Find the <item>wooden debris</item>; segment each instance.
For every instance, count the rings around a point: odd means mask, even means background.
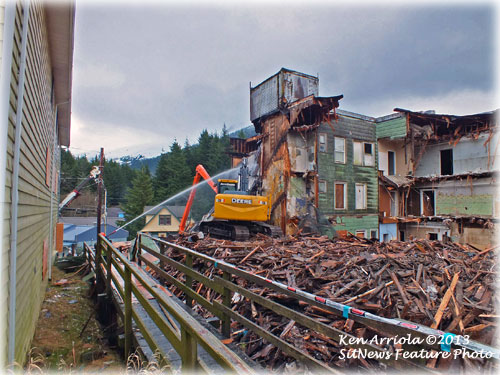
[[[413,322],[459,334],[472,334],[476,340],[490,346],[493,335],[481,334],[495,328],[493,318],[498,317],[492,292],[496,276],[496,255],[494,251],[478,251],[469,246],[421,239],[408,242],[394,241],[383,243],[355,237],[330,240],[325,236],[300,236],[275,239],[264,236],[258,236],[249,242],[234,242],[207,237],[194,244],[179,238],[179,244],[238,266],[242,269],[331,300],[386,317],[400,317]],[[329,338],[282,317],[245,298],[234,298],[231,309],[250,319],[263,328],[312,356],[333,365],[343,363],[337,360],[340,346]],[[329,326],[357,335],[361,332],[368,337],[381,333],[348,319],[332,314],[328,311],[244,280],[234,276],[234,282],[252,292],[295,309]],[[266,366],[277,368],[291,359],[250,331],[246,335],[233,336],[235,341],[242,345],[248,355]],[[193,267],[208,278],[221,273],[209,263],[194,259]],[[217,293],[195,281],[192,288],[209,300],[221,298]],[[165,265],[172,277],[183,280],[184,274]],[[361,367],[370,368],[375,364],[371,360],[355,362]],[[440,361],[430,360],[427,366],[440,369]],[[182,262],[182,254],[173,252],[168,256]],[[200,315],[211,316],[196,304],[194,308]],[[183,298],[183,291],[169,286],[175,295]],[[243,328],[235,323],[235,332]]]

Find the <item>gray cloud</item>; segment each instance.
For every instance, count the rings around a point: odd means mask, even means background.
[[[320,78],[320,94],[324,96],[345,94],[340,107],[371,115],[378,103],[393,103],[392,107],[401,106],[400,99],[406,97],[437,97],[454,92],[493,92],[494,59],[493,40],[494,22],[492,6],[380,7],[315,5],[310,7],[218,6],[101,6],[77,4],[73,96],[73,113],[89,132],[108,130],[110,134],[124,128],[140,137],[142,129],[158,133],[158,140],[150,148],[165,150],[175,137],[182,143],[187,135],[194,142],[201,129],[220,130],[224,122],[229,127],[238,128],[249,124],[249,80],[254,85],[278,71],[282,66],[314,75],[318,73]],[[85,148],[85,131],[72,138],[72,144]]]

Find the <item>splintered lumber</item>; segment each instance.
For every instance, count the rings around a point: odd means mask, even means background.
[[[434,322],[430,327],[435,329],[438,327],[445,310],[451,298],[459,278],[459,272],[454,274],[453,279],[450,286],[444,296],[434,318]]]
[[[250,257],[258,250],[259,250],[260,246],[257,246],[240,261],[240,264],[243,263]]]
[[[391,281],[387,283],[376,288],[374,288],[366,292],[351,298],[343,302],[345,304],[349,303],[358,299],[362,297],[364,297],[382,289],[382,288],[387,287],[393,284],[394,282],[395,281]]]

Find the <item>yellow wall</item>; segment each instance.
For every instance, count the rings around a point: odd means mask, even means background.
[[[395,172],[397,175],[406,176],[411,169],[410,156],[409,147],[407,153],[407,159],[405,163],[405,153],[403,140],[378,140],[379,164],[379,170],[384,170],[384,175],[388,175],[388,160],[387,151],[394,151],[395,153],[396,170]]]
[[[143,232],[149,232],[153,233],[162,232],[177,232],[179,228],[180,222],[168,209],[164,208],[156,215],[146,215],[146,224],[142,231]],[[171,225],[159,225],[159,215],[171,215]]]

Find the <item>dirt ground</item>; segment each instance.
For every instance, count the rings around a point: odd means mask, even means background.
[[[47,371],[60,370],[66,371],[71,370],[90,372],[120,372],[125,371],[125,364],[116,349],[109,347],[99,324],[96,320],[92,301],[89,297],[89,284],[82,280],[82,275],[66,273],[53,266],[52,271],[52,280],[49,284],[39,317],[30,355],[28,359],[26,369],[40,368]]]

